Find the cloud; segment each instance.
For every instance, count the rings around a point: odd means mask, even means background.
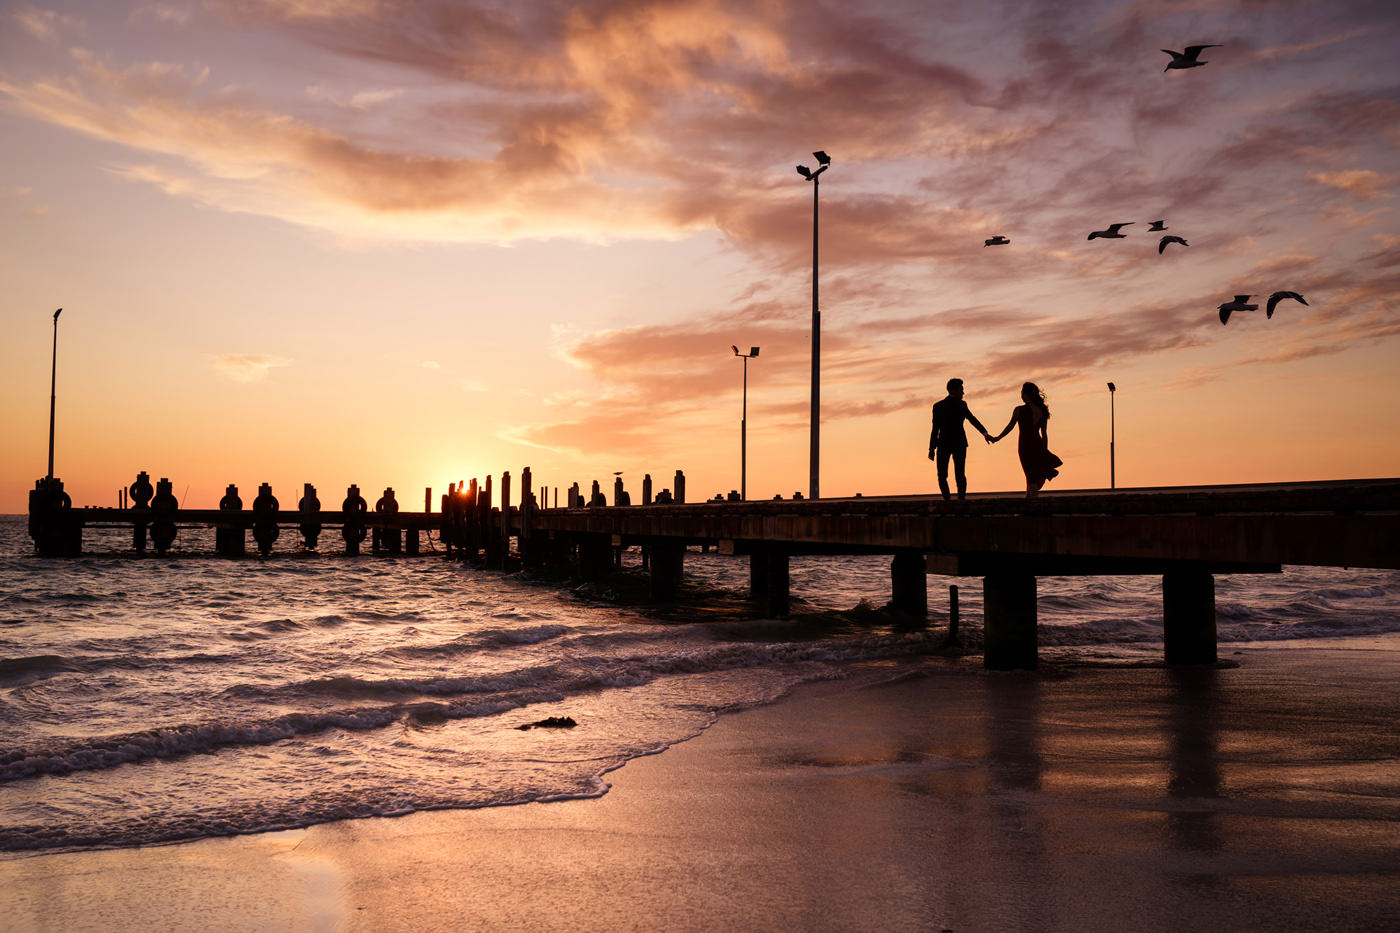
[[[248,383],[262,381],[266,379],[270,371],[274,368],[290,365],[292,361],[281,357],[252,354],[223,354],[215,357],[213,361],[216,370],[236,382]]]
[[[1394,186],[1400,177],[1396,175],[1386,175],[1370,170],[1346,170],[1333,172],[1310,172],[1307,177],[1320,184],[1346,192],[1361,200],[1373,201],[1392,196],[1385,189]]]

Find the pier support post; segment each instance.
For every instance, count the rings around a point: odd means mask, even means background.
[[[755,548],[749,556],[750,568],[750,598],[757,600],[766,597],[769,583],[768,574],[768,550],[761,548]]]
[[[602,579],[612,570],[612,548],[610,535],[588,534],[580,537],[578,543],[578,571],[581,579],[590,582]]]
[[[1037,608],[1036,579],[1034,574],[1022,571],[997,571],[984,577],[984,667],[993,670],[1035,670],[1038,664]]]
[[[1167,664],[1214,664],[1217,660],[1217,637],[1213,575],[1205,570],[1182,570],[1165,573],[1163,579],[1164,638],[1165,659]]]
[[[685,547],[683,541],[667,539],[650,545],[650,594],[653,599],[662,600],[675,599],[682,581]]]
[[[790,609],[789,584],[789,555],[786,551],[776,548],[764,548],[762,561],[763,591],[761,599],[769,617],[776,618],[783,618],[788,616]],[[751,577],[754,571],[751,563]]]
[[[926,560],[922,552],[907,549],[899,551],[894,555],[891,566],[892,588],[892,606],[898,611],[911,616],[926,617],[928,613],[927,578]]]

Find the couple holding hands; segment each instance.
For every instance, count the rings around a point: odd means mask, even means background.
[[[955,378],[947,382],[948,396],[933,405],[929,458],[936,461],[939,486],[944,499],[951,499],[947,471],[952,460],[958,497],[964,500],[966,492],[965,464],[968,444],[963,422],[968,420],[991,445],[1009,433],[1013,426],[1019,427],[1018,453],[1026,480],[1026,497],[1034,499],[1046,481],[1058,475],[1062,460],[1048,450],[1047,424],[1049,413],[1042,391],[1032,382],[1023,383],[1021,393],[1022,404],[1014,409],[1005,428],[994,438],[971,413],[964,399],[963,380]]]

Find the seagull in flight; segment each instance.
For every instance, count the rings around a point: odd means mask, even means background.
[[[1161,51],[1173,57],[1164,70],[1184,69],[1202,66],[1208,62],[1199,60],[1200,53],[1205,49],[1213,47],[1222,47],[1218,44],[1188,45],[1182,53],[1171,50],[1163,49]]]
[[[1291,299],[1298,301],[1306,307],[1308,303],[1301,294],[1291,291],[1282,290],[1274,292],[1269,298],[1266,307],[1266,318],[1271,318],[1276,306],[1280,300]]]
[[[984,247],[996,245],[1008,245],[1010,242],[1009,238],[1002,235],[996,235],[985,240]]]
[[[1120,232],[1121,228],[1131,224],[1134,222],[1127,222],[1125,223],[1116,223],[1112,224],[1105,230],[1094,231],[1089,234],[1087,238],[1089,240],[1096,238],[1125,238],[1126,235]]]
[[[1159,242],[1159,255],[1164,251],[1168,244],[1175,243],[1189,247],[1189,243],[1182,237],[1174,235],[1168,235],[1161,238]]]
[[[1219,306],[1219,315],[1222,324],[1227,324],[1231,313],[1238,311],[1253,311],[1258,310],[1258,305],[1247,303],[1251,295],[1236,295],[1232,301],[1224,303]]]
[[[1165,231],[1167,228],[1164,220],[1155,220],[1157,221],[1152,221],[1149,227],[1149,232],[1158,232]]]

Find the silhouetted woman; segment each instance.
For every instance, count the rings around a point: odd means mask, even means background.
[[[1058,475],[1058,467],[1062,464],[1062,460],[1049,451],[1047,427],[1049,412],[1042,392],[1034,383],[1026,382],[1022,386],[1021,396],[1023,404],[1013,409],[1010,420],[1002,432],[990,439],[995,443],[1009,433],[1013,426],[1019,426],[1018,443],[1018,454],[1026,477],[1028,498],[1036,497],[1045,482]]]

